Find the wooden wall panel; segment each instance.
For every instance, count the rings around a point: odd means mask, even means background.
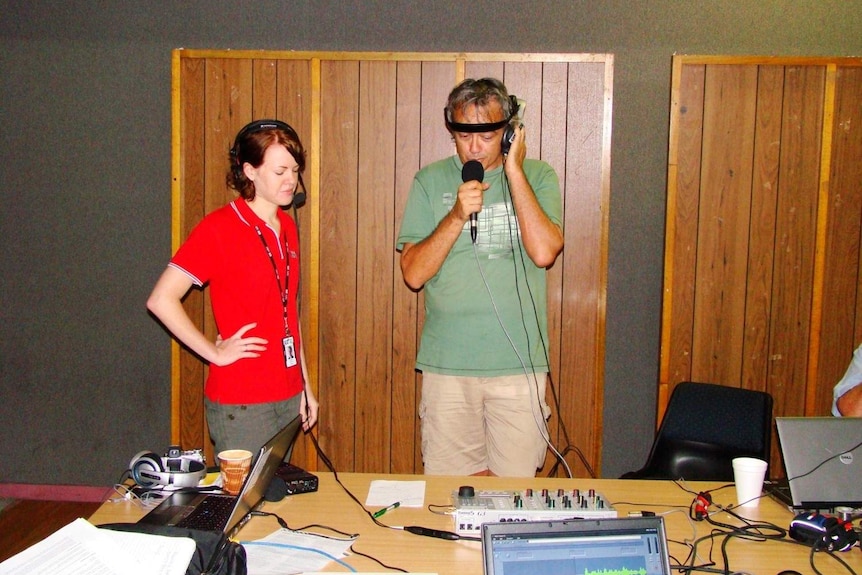
[[[406,416],[418,412],[419,392],[419,377],[414,368],[418,346],[419,298],[404,283],[400,268],[400,258],[394,249],[389,254],[392,260],[392,271],[391,284],[393,293],[392,308],[392,403],[391,458],[389,470],[393,473],[410,473],[422,467],[418,418]],[[394,215],[403,213],[412,180],[420,165],[421,125],[420,121],[423,80],[423,65],[418,62],[399,62],[397,66],[395,131],[396,135],[394,198]],[[393,246],[398,232],[393,220],[391,241]]]
[[[560,121],[567,116],[569,66],[564,63],[544,63],[542,70],[542,91],[539,101],[528,102],[525,119],[528,130],[528,150],[538,150],[538,157],[547,162],[554,168],[561,182],[565,182],[567,178],[566,148],[562,143],[566,142],[566,122]],[[559,452],[567,455],[569,440],[567,430],[560,425],[562,418],[559,405],[560,394],[558,381],[562,381],[562,356],[560,339],[551,337],[548,343],[549,363],[554,385],[549,389],[546,399],[555,413],[549,423],[551,440]],[[547,273],[547,285],[548,325],[549,333],[562,333],[564,316],[564,255]],[[550,471],[554,463],[554,454],[549,452],[546,459],[546,466]],[[537,118],[541,128],[541,133],[532,127],[532,118]],[[562,202],[564,211],[567,203],[565,195]],[[568,416],[564,421],[572,421]],[[532,139],[534,133],[536,141]]]
[[[172,253],[179,247],[180,239],[187,237],[193,226],[204,216],[204,166],[198,159],[202,157],[204,149],[205,110],[203,106],[189,106],[181,108],[182,124],[173,128],[178,132],[182,148],[177,179],[188,192],[181,197],[175,195],[172,209],[182,215],[172,223]],[[207,461],[213,461],[211,442],[205,441],[207,434],[203,400],[203,390],[207,371],[204,363],[194,354],[182,347],[174,345],[172,349],[172,392],[175,399],[172,403],[172,443],[207,448]],[[205,60],[182,60],[181,73],[186,80],[180,86],[182,100],[195,102],[202,102],[206,64]],[[183,302],[186,313],[201,326],[204,319],[204,293],[193,289]]]
[[[277,82],[278,82],[277,61],[270,59],[252,60],[252,118],[277,118],[278,97]]]
[[[563,187],[567,249],[549,273],[549,353],[556,392],[552,436],[577,476],[599,471],[602,401],[612,86],[612,58],[604,55],[560,55],[352,54],[257,52],[194,52],[176,51],[175,123],[180,125],[174,156],[192,177],[175,182],[174,195],[197,211],[176,210],[175,248],[205,213],[234,198],[224,187],[225,156],[235,132],[254,117],[275,116],[290,123],[302,137],[309,154],[304,180],[310,196],[305,208],[290,211],[299,223],[303,266],[301,309],[306,357],[322,408],[317,433],[320,445],[337,470],[410,473],[422,471],[418,410],[422,378],[413,369],[424,315],[422,292],[414,293],[403,283],[395,241],[413,176],[423,166],[455,152],[442,118],[447,94],[463,77],[497,76],[504,80],[512,93],[527,101],[526,115],[528,156],[544,158],[556,169]],[[199,411],[195,420],[182,410],[174,429],[197,446],[206,435]],[[177,394],[187,405],[200,400],[203,373],[189,380],[177,372]],[[294,461],[312,470],[321,466],[306,436],[294,452]],[[194,145],[195,125],[199,131],[202,149]],[[207,302],[198,302],[198,308],[209,315]],[[193,357],[186,364],[203,372]]]
[[[825,282],[822,297],[822,325],[820,336],[816,391],[812,400],[818,410],[832,404],[831,388],[843,375],[850,360],[849,352],[862,342],[862,298],[860,292],[860,235],[862,229],[862,122],[862,68],[839,67],[835,74],[835,101],[828,186],[828,220],[826,238]]]
[[[768,345],[773,296],[772,292],[777,208],[779,158],[781,135],[784,77],[784,66],[762,66],[758,71],[756,123],[754,137],[748,267],[745,288],[745,312],[742,355],[741,386],[748,389],[766,391],[769,364],[768,356],[764,351]]]
[[[321,64],[321,118],[327,119],[321,125],[320,162],[320,336],[320,383],[319,399],[325,411],[321,412],[320,444],[337,469],[354,469],[356,450],[363,448],[356,442],[355,427],[357,414],[355,321],[357,305],[357,211],[358,207],[357,178],[359,63],[354,61],[332,61]]]
[[[565,145],[566,168],[562,175],[561,185],[567,190],[564,211],[567,247],[561,255],[564,279],[559,287],[562,299],[562,321],[559,342],[562,355],[557,387],[560,398],[558,425],[567,426],[569,444],[559,446],[565,450],[580,450],[587,461],[597,463],[600,459],[602,388],[603,360],[596,361],[597,355],[603,357],[600,343],[604,338],[604,294],[594,288],[604,284],[606,251],[581,247],[601,245],[607,224],[607,203],[602,200],[606,192],[601,179],[603,156],[603,128],[607,120],[602,114],[606,83],[604,68],[599,62],[571,67],[568,72],[567,115]],[[585,476],[583,462],[576,460],[576,475]]]
[[[774,397],[778,413],[804,413],[804,405],[810,332],[811,296],[814,279],[814,255],[819,184],[820,134],[822,127],[824,67],[789,67],[785,73],[785,89],[780,161],[773,288],[773,306],[769,349],[770,365],[768,387]]]
[[[666,298],[663,307],[663,327],[660,364],[666,380],[677,382],[691,380],[694,303],[699,203],[700,197],[704,102],[705,66],[689,65],[678,69],[679,83],[675,90],[673,104],[678,113],[671,117],[671,162],[669,166],[667,224],[666,228],[664,284],[666,292],[673,294],[673,298]],[[661,421],[670,390],[665,386],[660,386],[658,393],[658,412],[657,423]]]
[[[393,282],[396,224],[394,186],[395,174],[396,76],[397,64],[391,61],[360,63],[359,92],[359,142],[357,240],[356,376],[357,402],[362,408],[358,408],[355,423],[356,450],[354,470],[360,472],[391,468],[392,381],[391,377],[393,328],[392,321]]]
[[[297,223],[300,243],[300,263],[302,271],[299,300],[301,329],[315,334],[318,330],[317,306],[312,305],[318,292],[317,277],[318,242],[316,230],[312,229],[311,207],[318,203],[310,197],[315,193],[316,177],[312,164],[318,160],[313,153],[314,142],[311,136],[311,102],[312,84],[310,64],[307,60],[276,60],[276,81],[275,94],[276,108],[275,117],[286,122],[302,136],[307,158],[306,169],[302,179],[306,189],[308,208],[292,209],[291,214]],[[308,439],[296,441],[292,455],[293,461],[304,468],[314,465],[317,456]],[[318,346],[315,338],[303,339],[304,353],[309,357],[317,357]],[[317,375],[318,362],[307,364],[312,382],[318,381]]]
[[[757,69],[752,67],[723,66],[706,69],[703,121],[703,141],[696,260],[692,355],[692,379],[703,381],[739,381],[742,345],[746,263],[748,252],[751,173]],[[726,146],[727,141],[737,142],[735,146]]]
[[[662,336],[659,418],[673,386],[688,379],[769,391],[775,400],[774,416],[829,414],[832,388],[844,371],[859,340],[859,249],[862,226],[862,193],[859,189],[862,144],[849,119],[858,117],[862,103],[860,59],[721,57],[679,56],[674,58]],[[783,473],[775,440],[771,467],[776,477]]]

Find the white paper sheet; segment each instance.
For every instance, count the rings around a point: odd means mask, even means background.
[[[422,480],[410,481],[376,480],[371,482],[365,505],[369,507],[385,507],[397,502],[403,507],[423,507],[426,482]]]
[[[248,575],[286,575],[290,573],[314,572],[319,571],[334,560],[343,560],[353,540],[344,541],[320,537],[288,530],[281,529],[259,540],[241,542],[246,551]]]
[[[155,573],[167,575],[184,575],[196,548],[193,539],[100,529],[80,517],[43,540],[0,564],[0,575],[55,575],[59,573],[66,575],[151,575]]]

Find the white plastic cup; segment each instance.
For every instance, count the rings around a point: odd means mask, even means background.
[[[767,467],[767,462],[760,459],[748,457],[739,457],[732,460],[733,471],[737,497],[737,503],[739,507],[757,507],[761,499],[763,484]]]

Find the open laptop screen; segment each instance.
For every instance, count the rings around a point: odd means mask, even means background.
[[[669,575],[670,571],[664,523],[662,517],[614,518],[504,523],[486,523],[481,527],[485,575],[539,575],[565,573],[575,573],[581,575],[605,575],[611,573],[639,575]]]
[[[776,423],[781,452],[792,500],[792,507],[803,509],[821,509],[830,510],[840,506],[862,507],[862,418],[828,417],[776,417]]]
[[[237,502],[228,521],[225,532],[230,534],[264,498],[267,489],[282,461],[287,457],[301,426],[301,417],[297,415],[291,422],[278,432],[259,450],[249,474],[246,478]]]

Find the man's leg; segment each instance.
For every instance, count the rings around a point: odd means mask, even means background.
[[[537,469],[543,464],[547,448],[547,431],[546,422],[551,412],[545,401],[547,373],[538,373],[529,377],[522,375],[486,378],[486,416],[489,469],[493,475],[513,477],[534,477]]]
[[[428,373],[423,373],[422,389],[419,413],[421,420],[422,448],[425,475],[470,475],[487,471],[488,465],[483,417],[482,394],[477,378],[469,378]]]

